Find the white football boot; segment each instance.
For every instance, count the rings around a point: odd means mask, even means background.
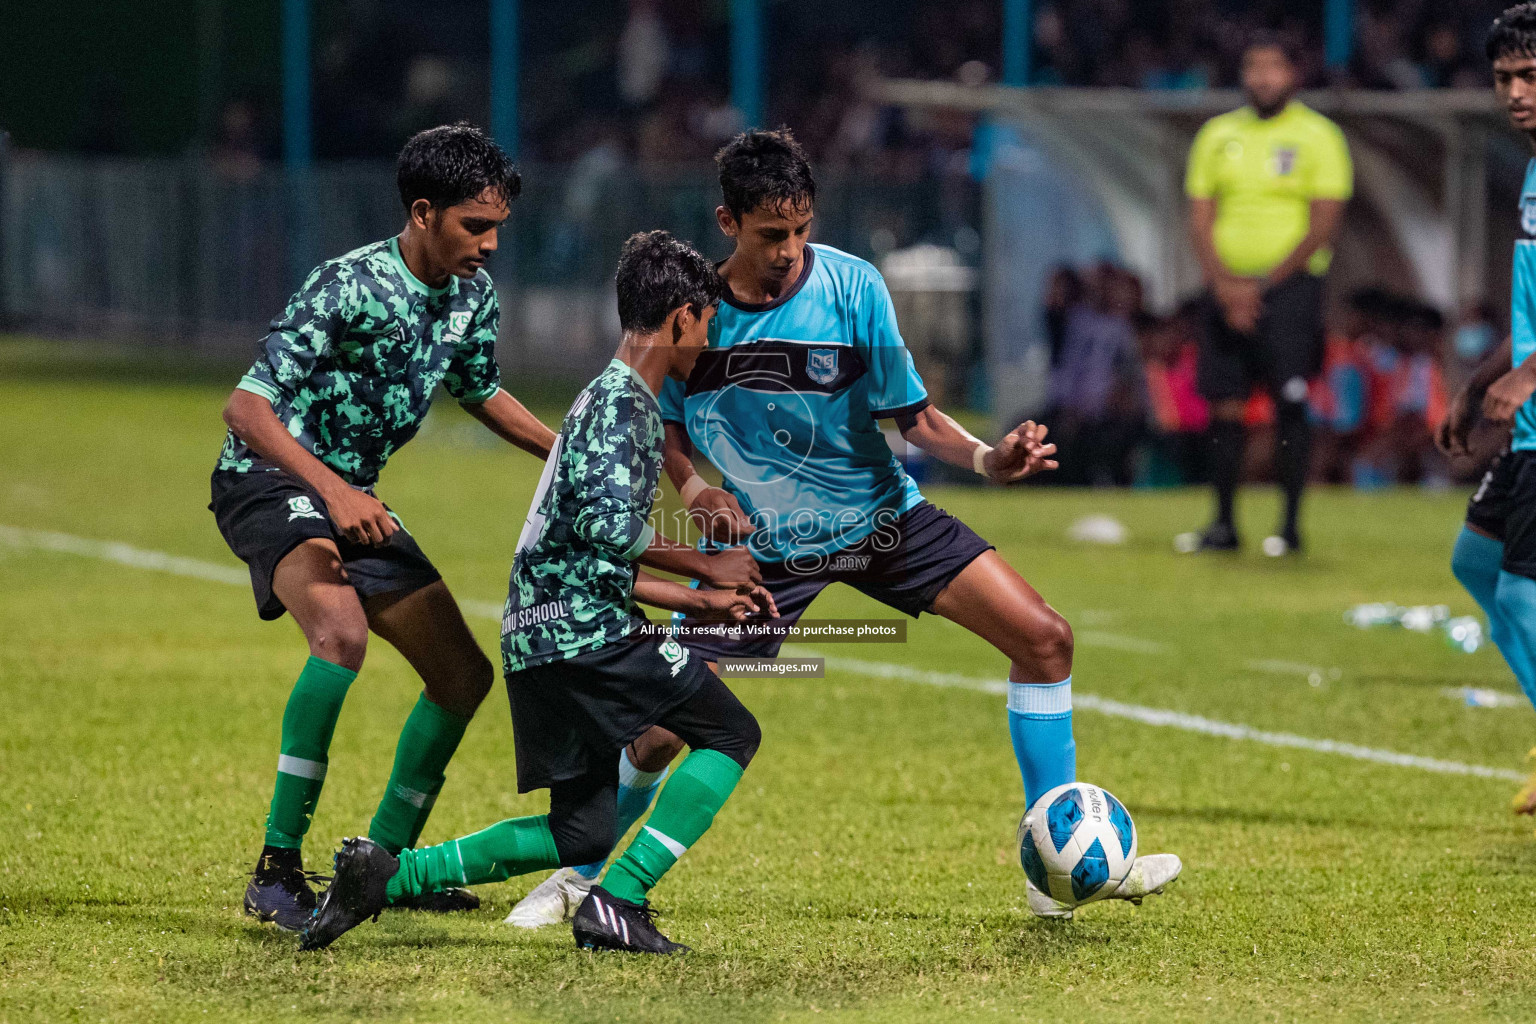
[[[504,923],[520,928],[533,929],[569,921],[586,898],[595,881],[579,874],[573,868],[565,867],[557,870],[532,890],[514,906]]]
[[[1073,917],[1074,911],[1072,907],[1056,900],[1046,893],[1040,890],[1026,877],[1026,887],[1029,910],[1035,917],[1048,920],[1070,921]]]
[[[1138,906],[1146,896],[1162,894],[1166,888],[1178,878],[1182,869],[1182,861],[1177,855],[1164,853],[1138,856],[1127,876],[1116,890],[1105,898],[1126,900]]]
[[[1180,857],[1172,854],[1152,854],[1138,857],[1127,876],[1116,890],[1102,898],[1125,900],[1139,906],[1147,895],[1161,895],[1167,887],[1179,877],[1182,867]],[[1029,909],[1034,916],[1042,919],[1067,921],[1073,918],[1074,908],[1055,899],[1037,888],[1025,877]]]

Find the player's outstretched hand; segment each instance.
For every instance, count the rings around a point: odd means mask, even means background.
[[[1523,365],[1514,368],[1497,379],[1489,388],[1483,399],[1482,410],[1484,418],[1498,425],[1511,424],[1517,412],[1536,391],[1536,372],[1526,369]]]
[[[706,568],[699,578],[714,589],[735,590],[744,586],[750,587],[760,584],[762,580],[761,569],[747,547],[737,546],[705,557]]]
[[[738,543],[753,533],[753,526],[734,496],[720,487],[706,487],[696,496],[688,510],[695,524],[705,536],[722,543]]]
[[[770,593],[760,585],[739,592],[734,590],[707,590],[701,589],[694,591],[698,603],[692,614],[702,621],[740,621],[750,618],[777,618],[776,605]]]
[[[344,485],[324,497],[333,524],[344,536],[355,543],[380,546],[387,541],[398,528],[383,503],[371,495]]]
[[[983,466],[989,479],[1004,484],[1016,482],[1039,472],[1058,468],[1058,463],[1053,457],[1057,450],[1055,445],[1044,443],[1049,427],[1027,420],[1011,432],[983,458]]]
[[[1446,454],[1455,457],[1468,455],[1468,438],[1476,419],[1476,412],[1470,394],[1465,390],[1461,390],[1453,400],[1444,419],[1437,429],[1435,435],[1435,441],[1440,450]]]

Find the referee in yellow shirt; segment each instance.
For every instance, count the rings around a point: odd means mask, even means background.
[[[1210,296],[1198,372],[1199,391],[1211,404],[1210,465],[1217,498],[1216,520],[1201,534],[1183,534],[1176,542],[1181,550],[1236,550],[1240,545],[1232,514],[1245,448],[1244,410],[1255,384],[1264,386],[1275,400],[1277,420],[1277,469],[1285,500],[1284,524],[1262,547],[1272,557],[1301,551],[1297,515],[1309,468],[1308,381],[1321,370],[1324,348],[1322,313],[1323,278],[1331,259],[1330,247],[1352,189],[1352,166],[1343,134],[1333,122],[1294,99],[1299,79],[1294,58],[1280,38],[1262,37],[1248,45],[1242,60],[1242,83],[1249,105],[1209,120],[1198,133],[1189,156],[1186,181],[1192,239]]]

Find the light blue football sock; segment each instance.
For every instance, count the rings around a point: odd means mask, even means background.
[[[1489,637],[1501,653],[1525,692],[1531,695],[1535,681],[1528,675],[1532,661],[1518,634],[1514,632],[1506,615],[1498,606],[1497,591],[1505,547],[1501,542],[1480,534],[1464,526],[1458,536],[1453,551],[1451,566],[1455,577],[1475,600],[1489,621]]]
[[[659,772],[643,772],[631,763],[627,750],[620,753],[619,775],[620,782],[617,794],[617,821],[616,838],[622,838],[637,821],[646,813],[670,769],[665,768]],[[605,859],[575,868],[575,872],[589,879],[597,879],[606,863]]]
[[[1495,605],[1503,620],[1503,628],[1507,630],[1506,643],[1499,646],[1529,700],[1536,706],[1536,661],[1531,654],[1536,648],[1536,581],[1527,577],[1499,570],[1495,595]],[[1490,621],[1491,634],[1495,627]]]
[[[1010,735],[1024,785],[1027,806],[1031,806],[1040,796],[1059,785],[1074,781],[1076,776],[1075,743],[1073,736],[1071,702],[1071,676],[1065,680],[1051,685],[1009,682],[1007,702]]]

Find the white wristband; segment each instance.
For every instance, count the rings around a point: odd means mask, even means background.
[[[694,501],[700,493],[710,487],[706,480],[698,474],[694,474],[679,490],[679,494],[685,507],[691,508]]]
[[[973,451],[973,469],[977,474],[985,477],[987,474],[984,464],[984,460],[987,454],[992,451],[992,447],[983,443],[977,445]]]

